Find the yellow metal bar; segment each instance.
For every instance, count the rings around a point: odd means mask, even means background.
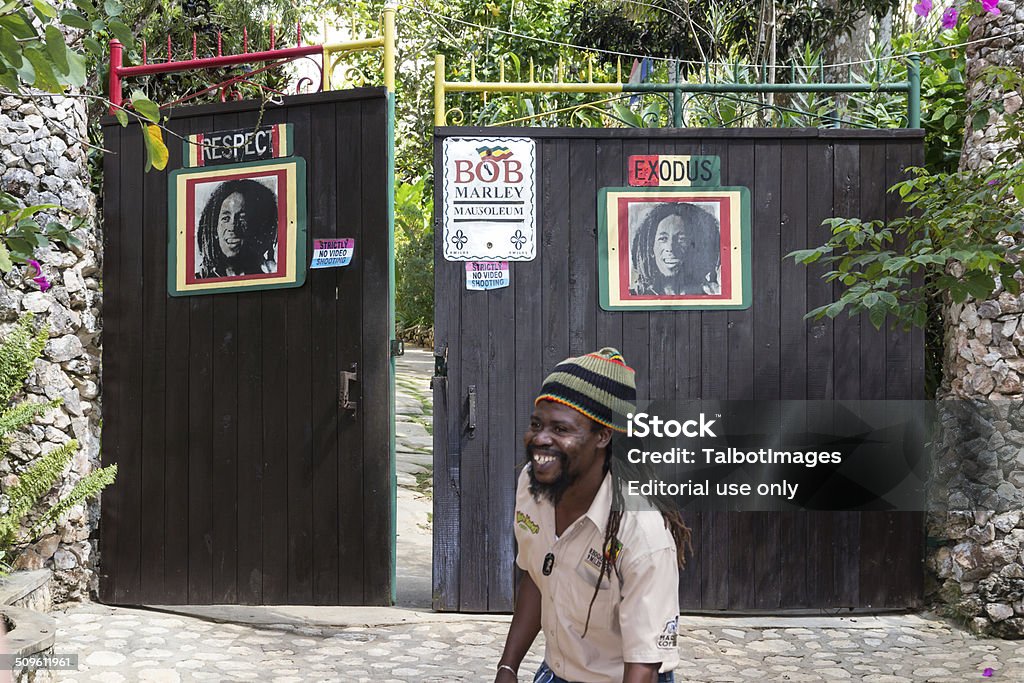
[[[325,53],[329,52],[333,53],[348,52],[366,50],[385,46],[385,37],[377,36],[379,37],[358,40],[341,42],[324,45],[323,48]]]
[[[623,83],[498,83],[476,82],[443,81],[443,92],[497,92],[501,93],[520,92],[565,92],[588,93],[614,93],[623,92]],[[435,77],[440,78],[437,74],[435,60]]]
[[[445,97],[446,83],[444,79],[445,67],[445,59],[444,55],[439,54],[435,56],[434,75],[434,120],[435,126],[444,126],[446,116],[445,107]]]
[[[390,0],[383,9],[382,24],[382,35],[376,37],[323,44],[323,91],[329,91],[333,89],[332,75],[337,57],[341,54],[383,48],[382,64],[384,85],[388,91],[395,92],[395,12],[397,5],[394,0]]]
[[[389,0],[386,4],[383,11],[383,57],[384,85],[389,92],[395,92],[395,45],[396,41],[395,30],[395,12],[397,4],[396,0]]]

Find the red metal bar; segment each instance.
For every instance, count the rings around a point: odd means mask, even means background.
[[[233,85],[239,82],[248,82],[247,79],[269,70],[276,68],[297,59],[302,58],[301,54],[300,56],[289,59],[284,59],[272,62],[251,72],[228,79],[219,83],[207,87],[199,91],[167,103],[161,104],[161,108],[168,108],[199,97],[209,92]]]
[[[110,67],[108,85],[108,95],[111,102],[110,112],[112,114],[120,108],[123,102],[121,82],[121,75],[123,59],[123,45],[116,39],[111,39],[109,45]]]
[[[275,50],[275,27],[272,22],[270,25],[270,50]]]
[[[288,48],[243,54],[221,56],[191,60],[124,67],[120,65],[120,59],[115,69],[112,57],[111,80],[115,74],[119,77],[127,77],[176,72],[192,69],[225,67],[240,64],[262,62],[320,54],[324,51],[320,44],[300,47]]]
[[[222,35],[219,30],[217,33],[217,55],[218,57],[222,56]]]
[[[168,35],[167,40],[167,62],[170,63],[173,61],[172,50],[172,43],[170,35]]]
[[[302,45],[302,41],[301,22],[296,22],[297,35],[296,39],[297,43],[297,47]]]
[[[248,53],[248,36],[247,27],[243,27],[243,53]]]
[[[197,37],[195,32],[193,32],[193,36],[192,47],[193,47],[192,56],[193,60],[198,59],[197,54]]]
[[[146,64],[148,60],[147,57],[147,44],[145,38],[142,41],[142,64]]]

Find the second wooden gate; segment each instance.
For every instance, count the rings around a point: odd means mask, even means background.
[[[821,221],[831,216],[892,217],[900,210],[899,199],[885,193],[908,166],[922,163],[921,131],[779,130],[655,130],[438,128],[435,135],[435,169],[440,169],[440,151],[445,137],[531,137],[537,141],[537,258],[511,264],[511,287],[489,291],[467,291],[464,263],[444,261],[438,227],[435,254],[435,350],[447,375],[434,383],[434,607],[441,610],[510,611],[513,604],[514,543],[512,521],[516,475],[524,460],[521,437],[544,374],[563,358],[615,345],[636,370],[639,397],[655,399],[923,399],[924,345],[921,332],[876,331],[864,317],[804,321],[807,310],[834,300],[833,286],[820,280],[821,268],[806,268],[782,257],[791,251],[820,245],[828,234]],[[681,577],[680,596],[683,611],[820,610],[824,608],[907,609],[922,604],[924,534],[922,513],[788,513],[704,513],[687,519],[694,530],[695,555]],[[722,185],[749,187],[752,199],[753,306],[739,311],[606,312],[599,307],[597,261],[597,189],[625,185],[627,157],[646,154],[700,154],[720,157]],[[443,224],[439,194],[435,226]],[[476,429],[467,429],[472,408]]]

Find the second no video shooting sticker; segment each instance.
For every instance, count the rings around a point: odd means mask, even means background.
[[[641,403],[628,418],[626,439],[617,439],[613,450],[617,471],[623,480],[626,507],[643,506],[646,498],[657,497],[687,511],[714,510],[753,511],[788,510],[885,510],[916,511],[925,510],[934,422],[932,403],[917,401],[694,401]]]

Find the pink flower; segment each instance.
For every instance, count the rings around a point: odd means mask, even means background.
[[[994,15],[998,15],[1001,13],[998,7],[999,0],[981,0],[982,8],[987,12]]]
[[[913,8],[915,12],[921,17],[925,17],[929,14],[933,7],[933,3],[932,0],[920,0]]]
[[[985,677],[992,677],[994,672],[993,673],[993,668],[989,667],[983,670],[983,674],[981,674]]]
[[[954,7],[951,7],[945,10],[941,18],[941,23],[944,29],[952,29],[956,27],[958,20],[959,10]]]
[[[43,273],[39,262],[33,259],[28,259],[27,264],[35,270],[36,274],[32,279],[39,287],[42,292],[47,291],[52,285]]]

